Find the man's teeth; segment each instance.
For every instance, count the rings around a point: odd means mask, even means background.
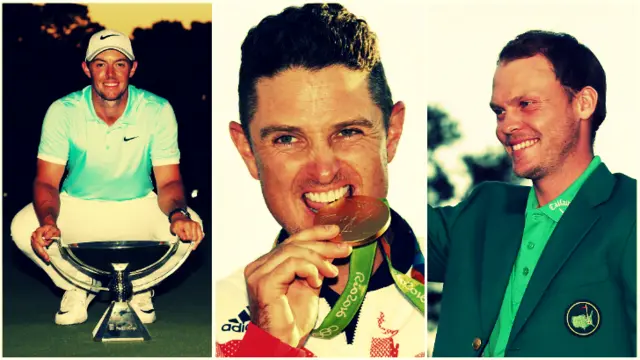
[[[349,189],[349,185],[348,185],[338,189],[320,193],[305,193],[305,197],[314,202],[325,203],[329,203],[337,200],[343,197],[347,193]]]
[[[536,139],[532,140],[528,140],[513,146],[512,145],[512,150],[515,151],[527,148],[533,145],[539,141],[539,139]]]

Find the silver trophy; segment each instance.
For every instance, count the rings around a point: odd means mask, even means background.
[[[100,342],[131,341],[145,341],[152,340],[149,332],[130,305],[129,302],[133,294],[144,291],[156,285],[173,273],[186,260],[192,249],[194,242],[182,242],[177,237],[171,241],[108,241],[73,243],[67,244],[60,238],[55,238],[49,249],[51,264],[58,272],[72,283],[90,292],[109,291],[113,300],[92,332],[94,340]],[[79,272],[92,279],[91,283],[78,279]],[[106,283],[108,287],[102,287]]]

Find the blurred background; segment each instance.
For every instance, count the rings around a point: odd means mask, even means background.
[[[596,135],[595,150],[612,172],[621,172],[638,179],[640,175],[640,165],[632,149],[638,133],[637,99],[640,92],[636,89],[640,79],[638,67],[640,63],[639,35],[640,3],[624,1],[597,2],[593,1],[508,1],[501,0],[478,3],[459,1],[430,0],[426,13],[427,33],[427,46],[430,50],[427,64],[428,124],[428,203],[433,206],[454,205],[461,201],[473,187],[484,181],[501,181],[530,185],[530,181],[516,178],[512,175],[510,161],[495,136],[495,116],[488,106],[491,96],[492,80],[498,55],[504,45],[519,34],[534,29],[567,32],[591,49],[599,59],[607,74],[607,117]],[[429,356],[432,352],[438,324],[442,283],[428,283],[428,308]]]
[[[157,288],[154,301],[158,314],[158,322],[148,327],[154,341],[148,344],[123,344],[117,347],[105,347],[92,342],[91,331],[108,305],[105,301],[92,303],[89,308],[89,319],[85,324],[68,327],[57,327],[53,321],[63,292],[53,286],[47,276],[17,249],[10,238],[10,224],[13,217],[20,209],[32,201],[32,183],[35,175],[37,151],[43,118],[47,109],[53,101],[90,84],[81,67],[90,35],[107,27],[130,35],[139,67],[130,83],[167,99],[172,104],[178,121],[182,171],[189,204],[203,219],[205,234],[211,234],[211,30],[211,4],[144,4],[2,4],[3,34],[2,123],[3,139],[3,356],[211,356],[211,239],[208,235],[199,248],[178,271]],[[190,302],[186,310],[175,305]]]

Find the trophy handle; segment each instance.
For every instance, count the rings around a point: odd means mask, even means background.
[[[180,240],[176,238],[168,243],[172,246],[165,254],[164,256],[152,264],[144,268],[132,271],[129,275],[132,280],[139,278],[143,276],[156,270],[166,263],[170,257],[176,253],[178,248],[180,244]],[[167,243],[165,242],[158,242],[161,243]]]
[[[67,246],[62,241],[61,237],[54,237],[52,244],[55,243],[58,247],[60,255],[76,265],[76,270],[77,270],[83,273],[86,271],[94,275],[105,276],[110,274],[106,272],[101,271],[83,263],[82,261],[75,257],[73,253],[67,250]],[[59,263],[56,256],[52,256],[50,259],[50,263],[56,271],[57,271],[66,279],[73,284],[91,292],[106,291],[110,290],[107,287],[97,286],[92,283],[91,284],[78,280],[65,271],[63,266]]]
[[[170,250],[157,262],[143,269],[132,272],[131,277],[134,277],[134,273],[138,277],[135,279],[131,279],[134,293],[139,293],[153,287],[174,273],[186,260],[193,249],[195,242],[184,242],[176,236],[175,241]],[[133,285],[133,282],[156,270],[166,263],[170,257],[176,253],[181,246],[187,247],[187,249],[182,256],[170,270],[154,278],[143,284],[139,284]],[[146,273],[141,272],[145,270]],[[153,269],[150,272],[149,269]]]

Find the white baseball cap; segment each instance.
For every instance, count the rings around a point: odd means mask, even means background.
[[[129,60],[134,61],[135,59],[130,39],[123,33],[112,30],[106,29],[96,33],[91,37],[88,45],[85,59],[87,62],[91,61],[100,53],[106,50],[113,49],[118,51],[125,55]]]

